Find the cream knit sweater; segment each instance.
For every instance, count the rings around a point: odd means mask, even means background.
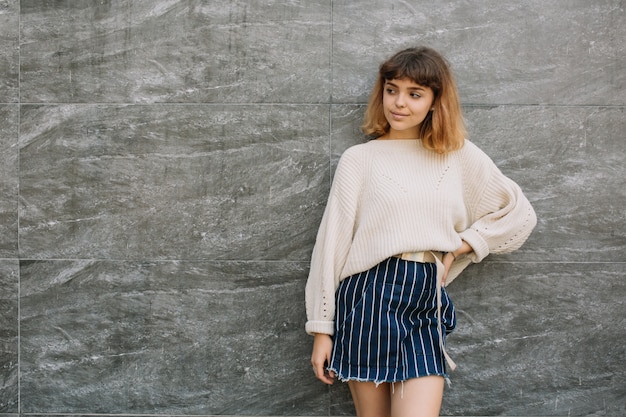
[[[490,158],[468,140],[460,150],[446,154],[438,154],[423,147],[420,140],[374,140],[348,148],[339,161],[312,255],[305,296],[307,316],[306,331],[310,333],[334,334],[335,292],[341,280],[356,273],[367,270],[389,257],[405,252],[432,251],[450,252],[460,248],[463,239],[474,249],[471,255],[454,262],[447,278],[446,286],[471,262],[479,262],[490,253],[507,253],[519,248],[529,236],[536,223],[535,212],[517,184],[502,174]]]

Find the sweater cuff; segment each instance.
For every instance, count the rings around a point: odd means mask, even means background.
[[[306,332],[310,335],[312,335],[316,333],[327,334],[332,336],[334,333],[334,321],[307,321],[305,327]]]
[[[487,242],[473,229],[469,228],[459,234],[462,240],[466,241],[472,248],[474,251],[467,256],[473,261],[471,262],[477,263],[481,262],[490,252]]]

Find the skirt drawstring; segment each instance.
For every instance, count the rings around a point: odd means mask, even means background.
[[[441,311],[442,303],[441,299],[442,295],[442,284],[443,274],[445,270],[445,267],[440,259],[435,254],[431,252],[436,261],[437,269],[436,285],[437,285],[436,291],[437,293],[437,306],[438,328],[440,346],[444,356],[447,364],[451,371],[453,371],[456,369],[456,365],[446,351],[444,341],[442,329],[442,324]]]

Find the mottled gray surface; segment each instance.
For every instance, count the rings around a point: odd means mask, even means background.
[[[17,103],[19,94],[19,7],[19,0],[0,0],[0,103]]]
[[[564,416],[599,415],[624,416],[626,401],[626,310],[624,266],[619,263],[518,262],[510,263],[490,262],[470,268],[465,275],[448,288],[458,310],[458,329],[448,340],[450,353],[459,365],[445,399],[442,414],[456,414],[463,409],[463,415],[555,415]]]
[[[539,213],[539,225],[525,246],[517,253],[507,255],[507,259],[520,261],[583,262],[607,261],[612,262],[624,262],[626,257],[626,122],[624,107],[605,107],[583,106],[572,107],[536,106],[471,107],[465,112],[473,141],[489,153],[500,168],[520,184]]]
[[[547,2],[540,0],[509,1],[493,0],[468,0],[436,2],[393,0],[333,0],[333,99],[343,102],[365,101],[379,62],[399,48],[419,43],[430,45],[442,51],[455,68],[463,102],[486,104],[624,105],[626,97],[626,14],[622,0],[554,0]]]
[[[304,103],[328,101],[330,92],[330,73],[329,58],[331,12],[328,0],[312,0],[287,2],[277,1],[241,0],[222,2],[135,0],[65,2],[43,3],[37,0],[21,0],[22,46],[22,100],[28,102],[233,102],[293,102]]]
[[[322,106],[302,105],[229,106],[189,105],[128,106],[96,105],[24,106],[21,113],[20,155],[20,231],[22,255],[29,258],[200,259],[253,259],[304,260],[308,257],[328,190],[328,110]]]
[[[14,413],[18,411],[18,279],[19,269],[17,260],[0,260],[0,413]]]
[[[459,366],[444,397],[442,415],[622,416],[626,414],[626,121],[626,12],[623,0],[488,1],[318,0],[205,2],[172,0],[70,1],[0,0],[0,414],[7,417],[23,414],[228,415],[354,415],[345,383],[328,388],[314,380],[308,360],[311,339],[304,334],[303,292],[310,254],[337,159],[347,147],[363,140],[358,128],[379,61],[406,45],[426,44],[441,50],[454,66],[471,139],[523,188],[536,209],[540,223],[522,250],[472,267],[448,288],[459,310],[459,327],[449,340],[450,352]]]
[[[309,372],[307,344],[302,343],[302,328],[305,320],[300,304],[292,301],[302,299],[303,287],[301,276],[306,273],[307,264],[303,262],[256,262],[154,261],[137,262],[84,260],[80,261],[22,261],[21,266],[21,332],[22,412],[134,413],[199,414],[281,414],[293,407],[322,414],[324,389],[311,379],[305,380],[300,376]],[[293,380],[301,381],[301,389],[293,389]]]
[[[0,258],[17,258],[18,241],[17,237],[18,225],[18,148],[17,144],[18,138],[18,131],[19,109],[17,105],[0,105]]]

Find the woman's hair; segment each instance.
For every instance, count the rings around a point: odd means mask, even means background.
[[[394,79],[408,79],[420,85],[431,88],[434,94],[433,107],[419,127],[419,134],[425,147],[439,153],[444,153],[460,149],[463,145],[466,133],[458,94],[453,75],[447,62],[438,52],[426,47],[416,47],[402,50],[383,63],[380,67],[377,80],[370,96],[362,129],[366,135],[378,137],[388,132],[390,128],[383,111],[383,95],[385,83]]]

